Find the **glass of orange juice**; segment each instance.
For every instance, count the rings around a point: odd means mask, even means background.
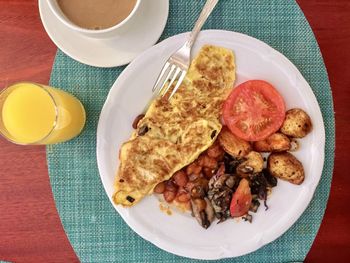
[[[52,144],[66,141],[78,135],[82,130],[84,126],[86,118],[84,107],[79,100],[72,95],[64,91],[51,87],[39,84],[26,82],[21,82],[10,86],[4,89],[0,94],[0,133],[8,140],[15,143],[25,145],[31,145]]]

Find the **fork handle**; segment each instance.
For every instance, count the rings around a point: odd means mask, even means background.
[[[197,36],[205,22],[215,7],[219,0],[207,0],[199,16],[191,33],[190,34],[189,38],[186,43],[185,46],[191,49],[197,37]]]

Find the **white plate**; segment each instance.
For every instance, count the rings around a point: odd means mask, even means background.
[[[303,163],[306,175],[305,181],[299,187],[280,180],[268,201],[269,210],[265,211],[262,207],[254,217],[252,224],[230,220],[218,225],[214,223],[209,229],[205,230],[199,226],[195,219],[187,215],[176,213],[170,216],[160,211],[156,196],[150,196],[144,199],[134,207],[128,209],[113,205],[118,212],[129,226],[142,237],[164,250],[182,256],[199,259],[216,259],[228,257],[236,257],[254,251],[277,238],[290,228],[308,206],[321,176],[324,159],[324,152],[325,134],[322,116],[316,99],[310,87],[296,67],[286,58],[281,54],[261,41],[245,35],[227,31],[210,30],[201,32],[194,48],[193,54],[197,53],[200,47],[205,44],[214,44],[232,49],[236,53],[237,75],[236,85],[248,79],[264,79],[273,84],[285,98],[287,108],[300,107],[306,110],[312,118],[314,128],[311,134],[301,140],[301,148],[294,154]],[[97,158],[101,179],[110,200],[113,193],[113,182],[118,163],[118,151],[122,143],[128,139],[132,130],[131,125],[134,119],[142,110],[151,96],[152,86],[166,58],[184,43],[187,34],[181,34],[170,38],[151,48],[142,54],[129,65],[119,77],[111,89],[100,116],[97,134]]]
[[[139,9],[128,28],[126,32],[118,34],[116,37],[109,39],[95,39],[87,37],[72,30],[59,21],[57,17],[51,11],[46,0],[39,0],[39,8],[41,19],[46,31],[52,40],[65,54],[82,63],[93,66],[100,67],[111,67],[120,66],[128,63],[145,50],[156,43],[164,29],[168,16],[169,4],[169,0],[145,0],[141,1]]]

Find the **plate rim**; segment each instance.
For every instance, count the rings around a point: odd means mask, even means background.
[[[101,142],[98,135],[101,133],[103,118],[108,109],[109,102],[112,100],[112,96],[117,96],[120,91],[113,91],[118,86],[118,82],[123,80],[127,74],[128,68],[138,63],[139,60],[142,60],[146,53],[153,49],[156,49],[170,41],[176,38],[185,37],[189,32],[177,34],[166,39],[144,51],[131,62],[119,76],[113,84],[109,92],[102,109],[100,115],[97,128],[97,132],[96,155],[100,178],[108,198],[116,210],[130,228],[144,239],[150,242],[159,248],[175,255],[196,259],[213,260],[241,256],[250,253],[259,249],[265,245],[277,239],[296,223],[296,222],[308,207],[314,195],[316,188],[320,181],[323,171],[325,156],[325,129],[323,117],[318,101],[312,89],[299,70],[287,57],[266,43],[249,35],[237,32],[225,30],[202,30],[200,34],[231,34],[236,37],[245,38],[273,51],[274,55],[276,55],[294,71],[300,78],[304,85],[308,87],[307,91],[316,103],[315,113],[320,116],[321,123],[320,124],[320,146],[317,150],[320,160],[322,163],[316,171],[319,175],[309,188],[310,193],[305,198],[303,203],[297,207],[298,209],[289,220],[276,230],[274,234],[263,240],[259,240],[258,244],[253,249],[249,248],[235,255],[231,254],[220,255],[214,255],[211,257],[202,257],[192,253],[184,255],[186,252],[177,250],[175,251],[172,246],[166,245],[162,243],[151,233],[146,234],[133,227],[132,223],[128,222],[128,218],[119,211],[121,208],[116,206],[113,202],[112,198],[108,195],[106,183],[103,178],[102,171],[101,157],[99,152],[101,147]]]

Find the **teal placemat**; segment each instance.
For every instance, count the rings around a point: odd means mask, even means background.
[[[184,262],[189,260],[164,252],[140,237],[127,226],[111,205],[102,186],[97,169],[95,149],[96,143],[96,130],[100,112],[109,90],[115,80],[124,68],[102,69],[86,66],[76,62],[58,51],[55,61],[51,78],[51,84],[75,94],[84,104],[87,112],[87,122],[84,132],[77,138],[69,142],[47,147],[47,154],[51,183],[57,207],[66,232],[79,258],[84,262]],[[326,157],[322,177],[314,197],[306,211],[293,227],[276,241],[251,254],[226,261],[235,262],[280,262],[303,261],[310,248],[321,222],[329,195],[333,167],[334,151],[334,120],[332,96],[325,67],[315,38],[304,16],[294,0],[221,0],[206,24],[205,28],[230,30],[244,33],[264,41],[285,55],[297,66],[311,86],[321,107],[326,130]],[[161,39],[190,30],[204,2],[203,0],[171,0],[169,19]]]

